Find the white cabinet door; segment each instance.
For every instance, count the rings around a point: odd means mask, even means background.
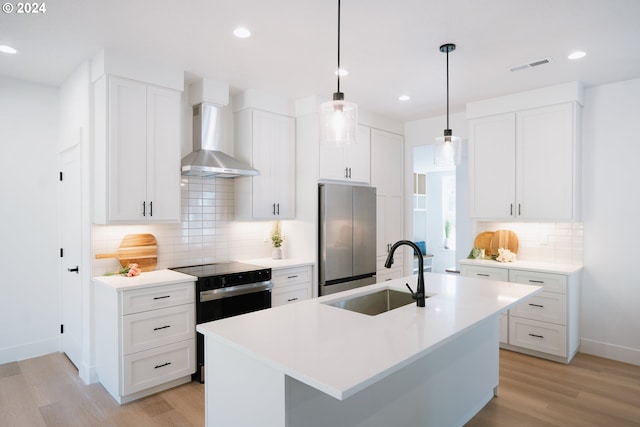
[[[151,221],[177,221],[180,217],[180,127],[180,94],[176,91],[148,85],[147,90],[147,193],[146,200],[149,205],[146,218]]]
[[[515,208],[516,180],[516,143],[515,114],[509,113],[477,119],[470,121],[469,167],[470,187],[470,213],[472,217],[481,218],[508,219],[513,217]]]
[[[293,118],[274,113],[252,109],[247,109],[236,113],[236,156],[249,163],[260,172],[259,176],[236,178],[236,216],[240,219],[273,220],[295,218],[295,122]]]
[[[106,195],[108,199],[108,219],[112,221],[144,220],[143,211],[143,205],[146,201],[147,122],[146,117],[146,110],[147,98],[145,84],[129,80],[111,77],[109,83],[108,113],[109,117],[109,135],[108,148],[109,158],[102,161],[108,161],[108,191]]]
[[[573,104],[563,104],[555,106],[524,111],[517,114],[517,160],[516,164],[517,176],[517,217],[524,219],[571,219],[573,203],[573,163],[574,135]]]
[[[333,143],[322,143],[320,147],[320,160],[319,179],[326,180],[365,183],[370,183],[370,128],[359,124],[357,132],[357,141],[355,144],[343,145],[337,145]]]

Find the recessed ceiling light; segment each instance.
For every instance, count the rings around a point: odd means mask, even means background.
[[[341,68],[335,71],[335,75],[340,76],[347,76],[349,74],[348,70]]]
[[[245,27],[237,27],[233,32],[234,35],[239,38],[247,38],[251,36],[251,31]]]
[[[573,59],[571,60],[583,58],[586,54],[585,52],[581,51],[575,51],[568,55],[568,59]]]
[[[410,96],[405,94],[398,96],[398,100],[402,101],[406,101],[410,100]]]
[[[18,51],[14,48],[10,46],[6,45],[0,45],[0,52],[1,52],[9,54],[16,54],[17,52]]]

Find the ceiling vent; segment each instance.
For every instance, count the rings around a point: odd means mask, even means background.
[[[511,67],[508,69],[512,72],[520,71],[522,70],[531,68],[551,63],[551,59],[552,58],[548,57],[546,58],[534,61],[524,64]]]

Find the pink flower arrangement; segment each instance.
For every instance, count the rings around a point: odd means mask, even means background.
[[[137,263],[129,263],[127,266],[120,270],[119,274],[123,276],[130,277],[136,276],[140,274],[141,273],[141,269],[139,268]]]

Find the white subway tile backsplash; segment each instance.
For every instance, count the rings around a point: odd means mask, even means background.
[[[272,222],[241,222],[239,226],[235,226],[234,217],[235,189],[234,179],[189,177],[181,177],[181,222],[168,224],[112,226],[94,225],[92,231],[93,254],[100,253],[115,252],[119,246],[124,235],[134,233],[151,233],[156,237],[158,244],[158,268],[164,268],[234,260],[269,257],[271,252],[271,246],[263,241],[264,232],[272,227]],[[93,260],[93,275],[99,275],[119,270],[120,266],[116,258]]]
[[[518,237],[519,244],[518,259],[523,260],[564,264],[582,264],[583,256],[583,223],[567,222],[546,222],[542,223],[528,222],[506,222],[480,221],[476,223],[476,233],[505,229],[514,231]]]

